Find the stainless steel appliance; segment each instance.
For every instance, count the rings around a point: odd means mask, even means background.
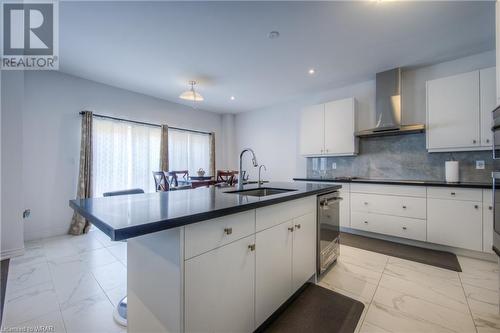
[[[318,216],[317,237],[317,270],[319,276],[326,271],[337,259],[340,253],[340,228],[339,205],[339,201],[342,200],[338,191],[318,196],[317,200],[318,208],[317,218]]]
[[[494,216],[493,231],[493,249],[496,254],[500,257],[500,105],[493,112],[493,124],[492,128],[493,136],[493,170],[492,174],[493,184],[493,212]]]

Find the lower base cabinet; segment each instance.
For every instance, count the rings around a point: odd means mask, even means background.
[[[185,332],[252,332],[254,328],[254,285],[255,263],[255,251],[248,247],[255,244],[255,236],[253,235],[185,261]]]
[[[315,274],[316,268],[316,240],[317,230],[315,221],[316,213],[310,213],[293,220],[294,229],[293,236],[292,272],[292,291],[295,292]]]
[[[482,206],[482,202],[428,198],[427,203],[427,241],[429,242],[467,249],[478,251],[483,251]]]

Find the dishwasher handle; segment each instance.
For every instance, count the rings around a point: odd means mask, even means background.
[[[320,206],[321,206],[327,207],[328,206],[330,202],[335,201],[340,201],[344,199],[341,197],[332,197],[330,198],[324,199],[320,201]]]

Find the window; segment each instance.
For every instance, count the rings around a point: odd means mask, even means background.
[[[208,134],[173,129],[169,129],[169,136],[168,140],[169,144],[169,169],[172,171],[188,170],[190,175],[195,175],[198,170],[202,167],[208,174],[210,171],[210,135]]]
[[[128,122],[105,119],[94,117],[93,124],[93,196],[101,196],[105,192],[136,188],[140,188],[147,192],[155,192],[155,187],[152,172],[159,170],[160,162],[160,150],[161,130],[157,127],[142,125]]]

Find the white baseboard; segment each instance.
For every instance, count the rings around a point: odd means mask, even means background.
[[[2,260],[12,258],[14,257],[23,255],[25,252],[25,250],[24,245],[22,248],[14,249],[7,250],[1,251],[0,256],[0,260]]]
[[[458,248],[442,245],[432,243],[424,242],[413,240],[390,236],[381,234],[373,233],[360,230],[343,227],[341,227],[341,231],[349,233],[373,238],[390,241],[403,244],[416,246],[424,248],[449,252],[453,253],[456,255],[468,257],[490,261],[497,262],[498,258],[495,254],[493,254]]]

